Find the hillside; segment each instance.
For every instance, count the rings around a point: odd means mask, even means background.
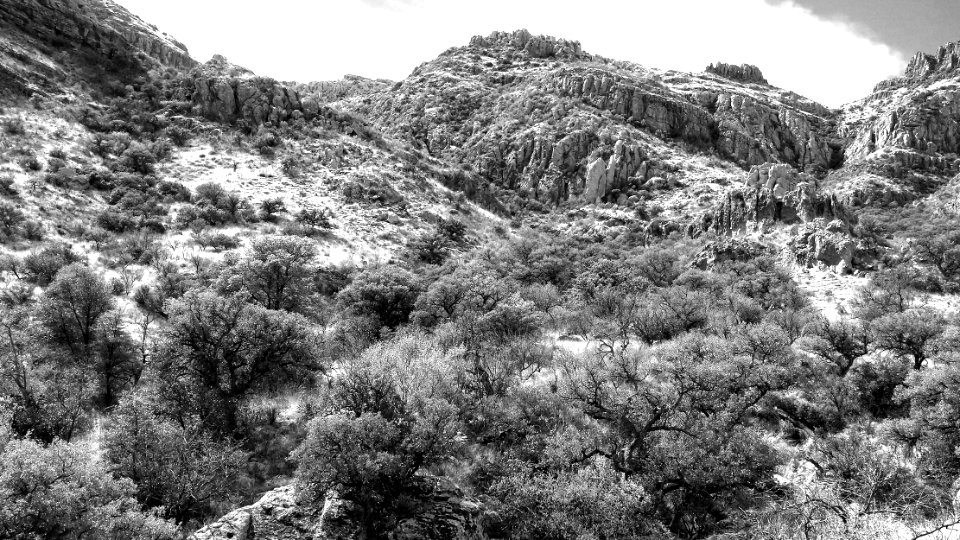
[[[835,110],[769,83],[758,66],[714,62],[699,74],[667,71],[589,54],[577,41],[516,31],[473,37],[395,81],[348,75],[338,81],[280,81],[231,63],[224,55],[199,62],[176,40],[109,0],[8,0],[0,9],[0,538],[183,540],[375,539],[789,539],[948,538],[958,530],[960,297],[960,44],[914,57],[902,76],[878,83],[871,95]]]

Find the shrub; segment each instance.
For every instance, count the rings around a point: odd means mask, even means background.
[[[367,317],[377,321],[381,327],[395,328],[407,322],[414,309],[416,300],[420,291],[420,286],[414,276],[402,268],[384,266],[365,271],[357,276],[353,282],[338,294],[337,300],[340,307],[354,316]]]
[[[262,201],[260,205],[261,217],[264,221],[271,222],[276,220],[276,214],[286,211],[285,202],[280,198],[270,198]]]
[[[292,156],[287,156],[282,160],[281,167],[282,172],[287,176],[291,178],[295,178],[299,176],[301,165],[300,161],[296,158]]]
[[[43,167],[39,160],[33,155],[29,155],[20,159],[18,163],[24,171],[31,172],[36,172],[41,171]]]
[[[14,197],[18,195],[18,191],[14,185],[14,180],[10,175],[0,176],[0,195],[11,197]]]
[[[80,260],[79,256],[75,254],[67,244],[55,243],[37,251],[33,251],[23,258],[23,279],[29,282],[44,286],[50,283],[61,268]]]
[[[9,136],[17,136],[24,135],[26,131],[23,120],[20,118],[12,118],[3,120],[3,132]]]
[[[15,239],[21,235],[23,225],[26,219],[22,211],[18,208],[8,203],[0,202],[0,235],[6,240]]]
[[[133,540],[172,540],[179,537],[175,526],[142,510],[134,498],[135,488],[131,481],[116,478],[97,460],[91,459],[86,446],[57,441],[46,447],[27,439],[5,442],[0,453],[0,509],[0,529],[6,538],[56,538],[64,540],[79,540],[89,538],[127,538]]]
[[[173,144],[179,147],[183,147],[188,144],[193,134],[188,129],[177,126],[171,126],[165,129],[165,134]]]
[[[220,510],[218,505],[234,501],[240,488],[241,475],[248,457],[235,443],[216,439],[196,425],[191,424],[184,426],[158,415],[163,405],[147,392],[138,392],[122,401],[104,437],[105,457],[113,464],[115,473],[133,481],[136,486],[136,498],[149,507],[161,507],[164,514],[180,523],[202,523],[205,519],[217,516]]]
[[[236,236],[231,235],[221,232],[210,232],[204,231],[196,236],[196,240],[199,245],[204,248],[210,248],[218,252],[227,249],[233,249],[239,247],[240,243]]]

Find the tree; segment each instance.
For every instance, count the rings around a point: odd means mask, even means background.
[[[912,360],[913,369],[918,370],[922,368],[929,355],[933,341],[943,333],[945,325],[943,318],[939,313],[927,308],[917,308],[885,315],[874,321],[871,327],[875,348],[889,351],[902,358],[908,358]]]
[[[66,347],[75,358],[89,358],[92,346],[96,339],[96,326],[99,319],[113,307],[113,301],[108,286],[101,276],[83,264],[77,263],[65,267],[57,273],[55,279],[46,290],[40,312],[40,317],[55,343]]]
[[[122,311],[113,311],[101,317],[96,327],[97,343],[95,370],[99,376],[100,401],[103,406],[114,406],[121,393],[139,380],[144,364],[143,358],[138,355],[134,342],[124,327],[124,315]]]
[[[457,431],[456,410],[448,404],[438,401],[428,401],[400,420],[389,420],[377,413],[337,414],[319,417],[311,421],[305,441],[292,457],[298,464],[298,483],[310,499],[321,504],[329,491],[356,505],[356,518],[366,529],[367,538],[376,539],[386,538],[387,534],[405,514],[404,509],[420,493],[430,494],[430,489],[415,476],[420,469],[443,462],[453,451]]]
[[[606,459],[614,470],[640,482],[659,503],[673,529],[691,536],[703,534],[703,528],[726,515],[721,503],[728,497],[760,488],[771,479],[778,461],[775,451],[764,443],[747,419],[769,393],[788,388],[796,376],[795,360],[785,334],[772,325],[743,326],[733,341],[696,333],[688,334],[660,349],[655,363],[644,353],[570,355],[561,360],[562,396],[598,424],[600,431],[568,449],[571,462],[582,462],[596,455]]]
[[[858,289],[857,294],[852,303],[854,311],[858,318],[870,321],[888,314],[902,313],[913,307],[916,297],[915,283],[916,279],[916,272],[911,268],[904,266],[899,266],[890,270],[878,272],[872,276],[868,284]]]
[[[821,319],[814,327],[814,335],[804,342],[805,349],[833,365],[840,377],[845,377],[858,360],[869,353],[872,340],[870,327],[866,322],[832,321]]]
[[[170,388],[171,395],[192,404],[200,409],[202,417],[216,430],[226,433],[233,433],[237,427],[236,413],[240,400],[255,390],[304,380],[321,367],[317,352],[316,337],[309,322],[300,315],[271,310],[246,303],[242,296],[223,297],[208,291],[190,291],[180,299],[169,303],[169,327],[164,331],[162,344],[157,356],[157,371]]]
[[[411,273],[401,268],[388,266],[366,270],[357,275],[353,282],[341,291],[337,297],[337,303],[345,311],[354,316],[368,317],[377,321],[381,327],[394,329],[408,321],[413,310],[420,291],[420,285]]]
[[[261,218],[265,221],[271,222],[276,220],[276,215],[286,211],[286,207],[284,201],[280,198],[269,198],[262,201],[260,204]]]
[[[241,291],[249,294],[251,301],[271,310],[297,311],[305,306],[314,292],[313,279],[317,272],[314,262],[317,254],[315,243],[309,239],[285,236],[270,236],[255,240],[246,256],[241,259],[229,256],[225,264],[221,267],[220,277],[217,282],[217,288],[223,293],[229,294]]]
[[[165,516],[183,524],[197,522],[215,516],[221,503],[235,501],[247,456],[236,443],[216,439],[196,424],[181,425],[161,416],[162,406],[148,391],[131,395],[121,402],[106,429],[103,444],[106,458],[113,466],[114,473],[131,480],[136,486],[136,498],[147,507],[161,507]]]

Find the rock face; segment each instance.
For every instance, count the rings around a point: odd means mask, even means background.
[[[269,492],[254,504],[236,510],[191,535],[188,540],[359,540],[365,537],[361,525],[350,518],[350,505],[337,497],[328,497],[322,508],[318,509],[299,501],[295,486],[287,486]],[[484,511],[480,505],[464,498],[462,492],[451,485],[441,484],[434,489],[432,496],[422,502],[415,517],[402,521],[390,535],[392,540],[483,540],[482,516]]]
[[[282,122],[304,119],[309,120],[317,116],[320,110],[320,104],[313,98],[302,99],[297,91],[270,78],[256,76],[245,69],[232,65],[221,56],[216,56],[193,73],[194,89],[191,99],[204,117],[227,123],[233,123],[243,120],[254,126],[264,124],[278,125]]]
[[[918,53],[909,64],[903,75],[880,83],[869,97],[846,106],[840,118],[839,133],[848,140],[845,159],[852,164],[864,163],[870,166],[873,173],[905,180],[915,174],[949,177],[960,171],[960,41],[942,46],[935,55]]]
[[[711,64],[706,68],[705,72],[714,74],[727,79],[745,83],[752,83],[765,85],[769,84],[758,67],[749,64],[733,65],[719,62],[715,64]]]
[[[135,16],[109,0],[4,0],[0,5],[0,61],[0,85],[15,91],[53,91],[67,78],[95,85],[102,83],[102,74],[109,73],[120,77],[143,74],[156,67],[189,68],[196,64],[183,45],[159,33]],[[69,62],[55,56],[55,52],[69,57]]]
[[[788,224],[807,223],[819,218],[846,221],[843,208],[834,195],[820,192],[815,178],[782,164],[765,164],[751,169],[747,177],[744,187],[731,189],[713,210],[704,214],[688,226],[688,233],[695,236],[709,231],[719,235],[730,235],[762,229],[773,224]]]
[[[838,221],[832,221],[827,223],[822,219],[815,222],[808,223],[799,229],[791,247],[798,263],[808,266],[823,265],[833,269],[839,273],[848,273],[853,267],[857,244],[849,235],[849,228],[845,223]]]

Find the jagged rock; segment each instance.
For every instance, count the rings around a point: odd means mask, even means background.
[[[267,493],[258,502],[231,512],[219,520],[199,530],[190,536],[190,540],[280,540],[313,539],[321,512],[297,502],[295,487],[286,486]]]
[[[833,194],[820,193],[816,179],[804,173],[800,173],[785,164],[768,164],[750,169],[743,187],[729,190],[721,201],[714,209],[695,220],[688,228],[688,233],[695,237],[709,230],[719,235],[728,235],[755,230],[777,223],[785,224],[806,223],[818,218],[847,221],[842,206]]]
[[[296,487],[292,485],[276,489],[266,494],[256,503],[236,510],[191,535],[188,540],[356,540],[364,538],[363,525],[354,519],[351,504],[331,494],[320,509],[298,498]],[[391,540],[481,540],[485,538],[483,531],[483,509],[481,505],[465,498],[462,491],[445,479],[424,478],[429,491],[414,512],[416,516],[403,520],[390,535]]]
[[[768,248],[758,242],[743,239],[729,238],[722,238],[706,244],[694,258],[690,266],[704,270],[714,267],[725,262],[742,261],[748,261],[770,252]]]
[[[714,74],[730,80],[747,83],[753,83],[767,85],[769,84],[758,67],[749,64],[733,65],[719,62],[715,64],[711,64],[706,68],[705,72]]]

